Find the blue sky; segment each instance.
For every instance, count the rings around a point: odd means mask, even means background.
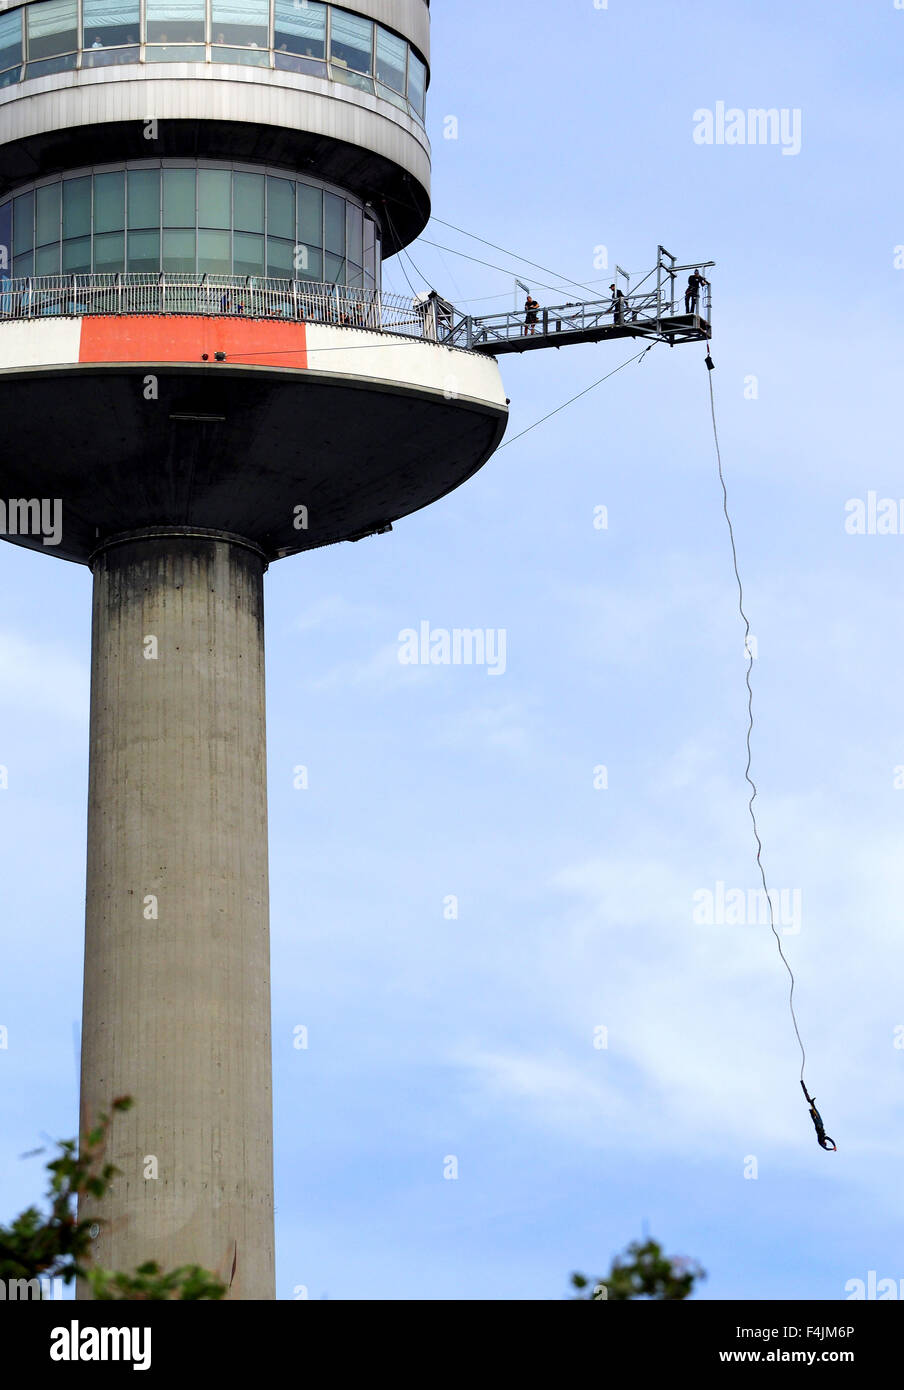
[[[801,893],[801,930],[783,941],[798,978],[798,1016],[809,1054],[808,1079],[840,1152],[820,1151],[801,1097],[785,975],[767,927],[694,924],[695,891],[758,886],[746,805],[744,651],[713,449],[702,348],[658,349],[495,457],[466,487],[380,538],[278,563],[267,580],[278,1295],[363,1299],[564,1297],[570,1270],[597,1274],[643,1228],[708,1269],[704,1298],[840,1299],[850,1278],[903,1278],[901,1193],[901,933],[904,730],[901,717],[904,536],[845,534],[847,499],[904,496],[900,457],[902,271],[893,268],[904,225],[898,174],[904,13],[891,4],[686,4],[436,0],[430,114],[436,215],[582,283],[612,278],[594,267],[595,247],[639,277],[662,242],[682,259],[714,259],[715,384],[724,460],[757,656],[755,768],[769,882]],[[41,1137],[74,1133],[78,1105],[72,1026],[80,1015],[91,575],[10,546],[0,548],[0,759],[11,771],[0,805],[4,923],[2,1211],[12,1215],[40,1190],[40,1159],[19,1160]],[[574,297],[540,287],[557,281],[433,223],[426,237],[505,267],[496,272],[418,242],[410,255],[432,285],[478,312],[511,305],[515,273],[547,304]],[[513,435],[621,362],[629,349],[605,344],[503,359]],[[506,630],[507,670],[399,665],[398,633],[419,623]],[[800,109],[802,148],[695,145],[693,113],[717,105]],[[398,262],[386,267],[387,288],[408,290]],[[296,765],[310,768],[309,790],[293,789]],[[609,790],[593,790],[596,765],[608,766]],[[297,1024],[310,1030],[307,1051],[292,1047]],[[458,1180],[443,1179],[445,1156],[458,1157]],[[458,117],[458,139],[443,139],[445,116]],[[593,529],[598,505],[609,508],[609,530]],[[458,920],[443,917],[446,895],[458,896]]]

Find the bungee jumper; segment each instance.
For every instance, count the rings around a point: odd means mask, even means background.
[[[809,1107],[810,1114],[816,1130],[818,1142],[823,1149],[833,1152],[838,1148],[833,1139],[826,1135],[824,1124],[816,1107],[814,1098],[811,1097],[802,1078],[800,1083]]]

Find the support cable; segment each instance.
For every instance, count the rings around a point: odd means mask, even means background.
[[[576,395],[565,402],[501,445],[497,453],[522,438],[545,422],[561,412],[633,362],[638,362],[654,347],[658,345],[658,340],[634,355]]]

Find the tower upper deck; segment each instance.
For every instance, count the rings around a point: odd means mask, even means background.
[[[429,68],[429,8],[425,0],[354,0],[347,6],[297,0],[41,0],[19,5],[0,0],[0,197],[21,185],[77,168],[151,159],[223,160],[263,164],[307,174],[389,210],[383,226],[383,254],[390,254],[420,234],[430,211],[430,151],[424,125]]]

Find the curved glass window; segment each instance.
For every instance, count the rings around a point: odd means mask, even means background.
[[[138,61],[140,36],[140,0],[82,0],[82,67],[100,67]]]
[[[92,220],[91,200],[92,196],[92,180],[90,176],[66,179],[62,184],[62,236],[64,241],[77,238],[90,237]]]
[[[200,227],[228,231],[232,226],[232,172],[228,170],[200,169],[198,173],[198,221]]]
[[[0,87],[4,87],[19,80],[23,55],[22,28],[22,11],[18,10],[0,15],[0,75]]]
[[[407,81],[408,45],[403,39],[378,26],[376,42],[376,64],[377,94],[403,109],[407,109],[406,97]]]
[[[211,29],[211,41],[215,44],[266,50],[269,46],[269,0],[212,0]]]
[[[32,5],[26,8],[27,65],[25,77],[35,77],[73,69],[77,66],[78,55],[77,0],[44,0],[41,4]]]
[[[425,65],[412,50],[409,55],[408,94],[409,103],[414,113],[422,123],[425,118],[425,105],[427,70]]]
[[[206,38],[206,9],[205,0],[146,0],[146,36],[148,44],[203,44]]]
[[[316,0],[271,0],[261,0],[117,0],[36,0],[0,14],[0,89],[24,79],[79,68],[99,68],[139,62],[208,62],[260,66],[321,77],[373,93],[424,123],[427,67],[405,38],[355,11]]]
[[[26,10],[29,59],[40,59],[75,51],[78,47],[77,18],[77,0],[44,0],[44,3],[31,5]]]
[[[294,0],[275,0],[275,20],[274,37],[275,63],[278,68],[325,77],[327,5],[310,0],[306,5],[297,5]]]
[[[378,289],[380,279],[381,233],[376,218],[355,199],[277,171],[257,172],[212,163],[196,166],[162,163],[81,171],[21,192],[0,202],[0,226],[11,225],[11,247],[6,258],[14,276],[131,272],[225,275],[296,279]]]
[[[161,224],[161,170],[157,168],[147,168],[127,171],[128,225],[130,229],[144,229],[159,228]]]
[[[372,21],[346,11],[332,8],[330,20],[330,72],[332,79],[373,92],[373,82],[369,79],[373,69],[373,39],[374,25]]]

